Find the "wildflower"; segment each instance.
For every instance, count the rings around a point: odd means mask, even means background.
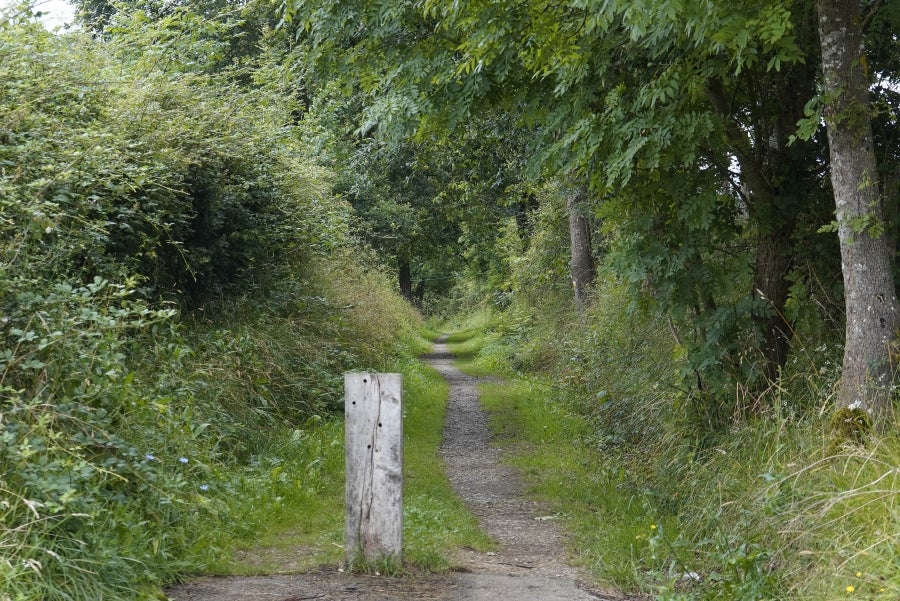
[[[148,454],[145,455],[145,459],[148,461],[152,461],[156,459],[157,458],[153,455],[148,453]]]
[[[862,575],[863,574],[859,571],[857,571],[856,574],[855,574],[857,578],[860,578]]]
[[[650,524],[650,529],[652,530],[656,530],[657,528],[658,527],[654,524]]]
[[[184,464],[188,463],[189,459],[185,457],[181,457],[177,460],[181,463]]]
[[[848,585],[845,590],[846,590],[847,593],[852,593],[855,591],[855,587],[851,585]]]
[[[201,491],[208,491],[209,487],[209,485],[205,484],[203,484],[199,487]]]

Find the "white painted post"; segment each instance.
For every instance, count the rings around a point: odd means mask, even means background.
[[[348,562],[402,561],[402,405],[401,400],[402,374],[349,373],[345,375],[346,510],[345,549]]]

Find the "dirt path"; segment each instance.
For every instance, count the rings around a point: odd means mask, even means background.
[[[562,535],[548,508],[526,496],[524,481],[515,469],[501,462],[501,452],[492,446],[487,417],[480,404],[477,389],[478,379],[463,373],[453,365],[453,357],[441,338],[437,343],[433,352],[425,358],[451,384],[441,452],[447,475],[455,490],[479,519],[481,527],[501,545],[497,552],[481,553],[471,550],[460,550],[456,558],[458,564],[469,571],[462,579],[461,588],[466,595],[458,599],[498,600],[529,599],[552,601],[577,601],[605,598],[585,591],[579,573],[566,562]]]
[[[459,550],[453,562],[461,571],[448,574],[390,578],[350,575],[334,570],[288,576],[204,578],[166,591],[171,601],[396,601],[584,601],[622,598],[589,590],[577,571],[566,563],[562,536],[547,508],[527,497],[522,479],[514,469],[501,463],[500,451],[491,446],[487,418],[478,400],[477,379],[462,373],[453,364],[453,357],[441,339],[426,358],[451,385],[441,453],[451,484],[480,521],[482,528],[499,543],[498,551],[483,553],[468,549]]]

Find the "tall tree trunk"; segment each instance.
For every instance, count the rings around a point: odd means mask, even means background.
[[[900,220],[900,165],[891,165],[883,172],[881,180],[882,186],[881,190],[883,199],[882,206],[885,222],[887,226],[886,231],[887,243],[891,251],[890,259],[892,267],[896,266],[898,253],[900,253]]]
[[[830,175],[835,198],[846,306],[846,335],[841,386],[836,407],[864,410],[873,416],[876,425],[881,425],[890,405],[889,387],[892,371],[889,346],[895,339],[898,326],[898,306],[890,266],[890,251],[884,231],[869,110],[868,77],[862,39],[859,0],[818,0],[819,28],[827,103],[825,112],[830,151]]]
[[[596,274],[592,253],[590,225],[589,221],[584,214],[584,203],[587,197],[587,189],[583,186],[576,186],[566,190],[566,206],[568,215],[571,250],[570,268],[576,306],[579,312],[584,310],[588,290],[594,279]]]
[[[413,298],[412,287],[411,270],[409,260],[404,258],[400,258],[398,266],[399,272],[398,276],[399,282],[399,287],[401,294],[407,301],[412,302]]]
[[[762,299],[766,306],[764,311],[754,313],[753,318],[762,338],[759,350],[762,356],[761,379],[754,383],[758,397],[746,409],[758,412],[762,394],[778,378],[790,352],[791,328],[784,316],[791,283],[789,277],[794,257],[793,237],[801,208],[793,198],[803,186],[792,175],[808,168],[802,157],[793,158],[786,155],[784,145],[788,142],[786,131],[795,129],[794,124],[801,116],[804,103],[794,97],[810,85],[807,80],[811,76],[804,71],[784,75],[777,83],[783,114],[778,116],[772,126],[771,139],[753,140],[747,128],[740,126],[720,81],[714,80],[708,83],[707,94],[714,111],[722,118],[727,141],[740,166],[742,181],[749,191],[748,210],[759,231],[753,270],[751,295]],[[784,182],[778,186],[772,182]]]
[[[425,279],[420,279],[417,284],[413,296],[413,301],[415,306],[421,309],[423,305],[425,291],[426,287],[426,283]]]

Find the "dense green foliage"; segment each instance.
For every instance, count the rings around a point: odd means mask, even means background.
[[[702,4],[657,0],[636,5],[630,2],[393,2],[287,2],[283,4],[286,27],[293,32],[304,85],[315,86],[322,78],[339,79],[362,106],[353,125],[391,146],[414,132],[421,139],[466,141],[472,128],[488,133],[482,115],[500,113],[522,142],[514,146],[521,169],[536,184],[587,181],[593,191],[587,206],[606,235],[603,249],[615,258],[609,265],[631,287],[634,299],[669,319],[686,361],[679,384],[690,389],[695,411],[707,413],[710,428],[725,428],[732,412],[751,414],[765,410],[766,395],[790,357],[796,323],[828,327],[842,306],[837,238],[819,231],[831,221],[834,206],[827,180],[827,155],[821,121],[820,60],[814,1],[775,0],[745,3],[710,2]],[[894,107],[897,66],[894,44],[870,35],[868,49],[880,71],[872,92]],[[897,32],[898,12],[879,3],[864,3],[871,30]],[[500,203],[533,205],[516,183],[499,177]],[[878,121],[879,146],[895,147],[896,118]],[[895,186],[887,194],[896,203]],[[893,172],[889,159],[881,168]],[[503,227],[498,214],[493,228]]]
[[[647,314],[626,311],[627,288],[609,280],[577,328],[568,323],[568,295],[540,295],[539,306],[518,302],[502,313],[485,308],[457,325],[467,328],[450,339],[465,371],[505,376],[506,382],[481,384],[480,391],[499,441],[542,497],[550,501],[571,533],[571,551],[580,563],[603,582],[663,600],[892,599],[900,592],[896,560],[900,482],[893,467],[898,449],[896,436],[872,442],[869,447],[828,444],[827,419],[819,410],[828,400],[839,363],[839,347],[803,348],[802,359],[792,359],[771,413],[749,423],[733,423],[728,433],[710,434],[684,413],[683,393],[667,385],[682,359],[673,358],[667,325]]]
[[[823,116],[821,61],[813,0],[603,2],[292,0],[281,2],[79,0],[85,31],[48,33],[25,3],[0,14],[0,601],[151,597],[158,586],[192,571],[266,571],[266,564],[234,565],[230,551],[241,544],[314,548],[311,561],[339,561],[340,373],[352,369],[401,370],[408,378],[411,484],[407,498],[408,558],[422,568],[445,569],[448,547],[488,545],[450,492],[436,465],[443,388],[411,355],[423,351],[410,301],[437,317],[489,314],[485,333],[459,347],[470,368],[521,379],[509,387],[484,387],[500,431],[523,445],[521,465],[570,518],[579,554],[599,578],[666,599],[897,597],[897,441],[871,434],[858,412],[828,413],[840,378],[844,305]],[[866,61],[874,75],[870,107],[886,221],[854,225],[897,244],[900,4],[863,1]],[[568,193],[587,189],[580,211],[589,217],[599,274],[587,303],[572,303]]]
[[[314,151],[293,117],[296,101],[278,82],[279,67],[263,55],[231,66],[221,62],[227,39],[245,25],[229,18],[207,19],[184,7],[157,19],[140,10],[111,18],[103,43],[81,33],[49,34],[23,5],[0,16],[0,430],[0,599],[9,600],[154,598],[156,587],[197,569],[226,570],[232,548],[265,534],[273,516],[300,514],[308,531],[341,514],[332,494],[341,482],[340,424],[336,418],[342,394],[342,372],[352,369],[395,369],[399,358],[421,349],[413,331],[417,319],[395,294],[368,251],[355,245],[347,230],[350,207],[330,193],[328,174],[308,158]],[[451,499],[423,502],[411,524],[453,515],[462,533],[467,515]],[[416,560],[435,565],[442,547],[424,537]],[[325,502],[330,513],[315,510]]]

